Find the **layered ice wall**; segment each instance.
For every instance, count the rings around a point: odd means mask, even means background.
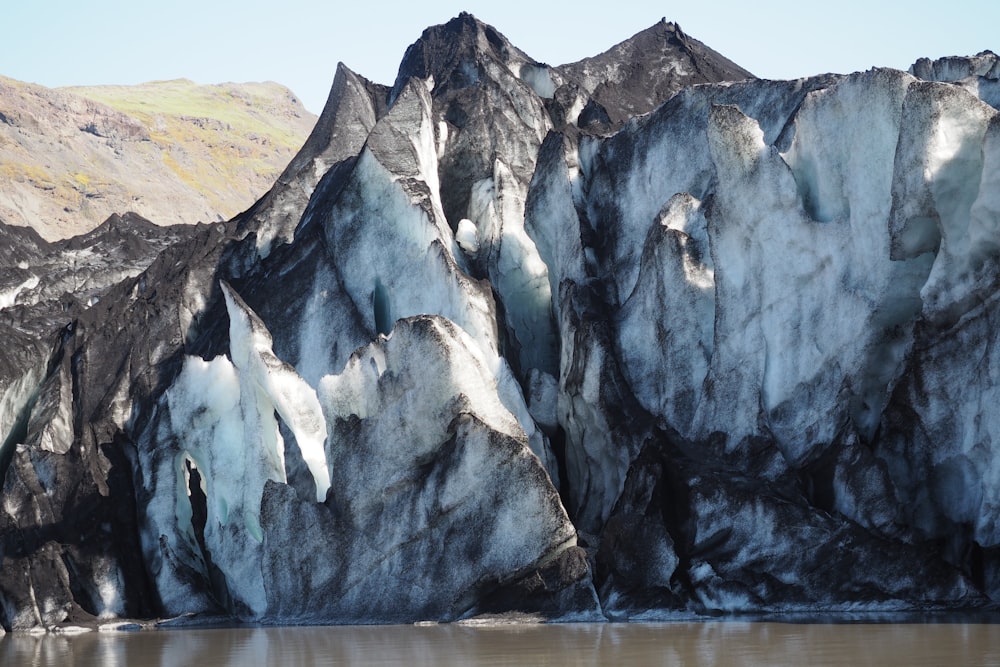
[[[992,400],[996,378],[988,351],[992,335],[968,328],[990,313],[996,287],[995,195],[986,181],[996,111],[958,86],[923,82],[901,72],[874,70],[832,80],[807,80],[781,93],[781,100],[797,100],[782,118],[781,104],[760,104],[773,87],[757,84],[692,89],[604,144],[598,154],[606,170],[589,176],[582,204],[591,226],[607,225],[612,243],[593,248],[599,261],[603,250],[613,291],[609,303],[615,328],[617,360],[637,399],[661,427],[679,435],[684,456],[709,464],[715,456],[751,475],[779,481],[789,474],[805,475],[808,502],[908,545],[940,538],[951,544],[948,559],[995,596],[996,565],[978,565],[978,559],[995,552],[995,539],[985,535],[996,519],[991,479],[998,453],[985,426],[995,422],[982,408]],[[620,456],[621,441],[594,448],[593,430],[606,432],[612,410],[569,413],[568,445],[586,453],[586,460],[602,462],[576,471],[593,490],[596,480],[623,479],[625,461]],[[726,536],[714,549],[751,539],[740,548],[743,565],[776,561],[769,548],[780,539],[773,526],[757,546],[752,538],[718,527],[709,532]],[[569,401],[587,395],[587,381],[563,389]],[[713,588],[694,567],[686,574],[697,588]],[[758,607],[767,596],[713,604]],[[569,291],[560,309],[582,300]],[[648,230],[645,244],[626,240]],[[684,577],[670,571],[673,590]],[[702,539],[690,532],[688,550]],[[618,493],[608,492],[604,512]]]
[[[146,510],[145,549],[154,569],[162,603],[171,614],[199,611],[207,604],[203,591],[191,591],[184,572],[192,569],[210,583],[209,598],[238,614],[254,618],[266,614],[265,586],[261,576],[260,551],[264,536],[259,509],[266,481],[287,482],[286,446],[279,427],[280,418],[312,476],[311,498],[322,503],[331,484],[324,448],[326,428],[317,394],[295,371],[272,354],[270,334],[260,320],[228,286],[222,285],[228,311],[231,360],[221,356],[208,361],[188,356],[178,377],[166,393],[159,407],[168,416],[155,421],[141,442],[139,462],[146,488],[151,498]]]
[[[292,241],[270,247],[259,271],[236,262],[260,316],[227,284],[220,286],[229,322],[228,357],[189,357],[167,395],[170,429],[162,417],[151,421],[143,441],[144,480],[175,480],[168,495],[149,484],[144,537],[163,605],[173,613],[219,609],[249,619],[377,621],[457,617],[479,604],[482,592],[509,585],[538,567],[573,561],[575,570],[555,575],[565,588],[587,573],[552,479],[558,479],[558,465],[502,352],[494,299],[488,284],[469,275],[471,258],[459,247],[442,207],[438,160],[441,141],[428,84],[414,79],[396,91],[392,106],[376,123],[357,155],[339,162],[319,183]],[[286,550],[293,546],[314,555],[288,571]],[[366,340],[375,341],[370,357],[347,356]],[[541,300],[543,324],[548,324],[548,299]],[[526,184],[504,196],[522,198]],[[316,390],[322,398],[324,416],[314,404]],[[315,528],[302,535],[296,527],[303,522]],[[312,475],[311,485],[302,482],[303,467]],[[444,557],[452,562],[446,571],[438,564]],[[493,212],[498,231],[504,219]]]
[[[242,216],[166,248],[143,274],[102,292],[98,301],[40,315],[22,302],[3,309],[10,342],[1,353],[0,621],[6,628],[30,629],[118,616],[192,615],[266,622],[412,622],[516,611],[552,618],[644,619],[737,612],[980,608],[1000,601],[1000,423],[993,408],[1000,395],[996,363],[1000,147],[995,56],[916,64],[911,73],[882,69],[788,81],[757,81],[669,24],[658,25],[593,60],[556,68],[534,61],[492,28],[465,14],[427,32],[407,51],[393,87],[375,85],[341,66],[317,130],[271,192]],[[42,323],[61,322],[56,337],[35,341]]]
[[[447,319],[426,317],[400,321],[391,335],[354,354],[341,374],[322,377],[317,392],[271,351],[271,336],[260,320],[228,286],[223,287],[230,318],[231,361],[221,356],[209,361],[189,356],[160,408],[170,414],[141,444],[140,463],[151,499],[146,507],[145,542],[162,604],[170,615],[221,610],[247,620],[326,621],[358,622],[457,617],[476,604],[475,589],[485,581],[526,571],[540,561],[555,559],[574,546],[575,533],[517,417],[503,404],[503,370],[484,356],[473,339]],[[288,456],[302,459],[312,475],[308,496],[289,479]],[[298,565],[289,569],[289,550],[297,552]],[[479,555],[472,562],[464,559],[470,550]]]

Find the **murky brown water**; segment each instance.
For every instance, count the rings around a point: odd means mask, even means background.
[[[0,666],[38,665],[128,667],[136,666],[165,667],[213,666],[362,665],[450,666],[481,665],[611,665],[619,667],[638,665],[750,666],[817,665],[927,665],[953,667],[1000,665],[1000,624],[794,624],[730,621],[668,624],[589,624],[555,625],[318,627],[162,630],[127,633],[90,633],[74,636],[7,636],[0,638]]]

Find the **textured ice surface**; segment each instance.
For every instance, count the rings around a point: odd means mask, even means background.
[[[278,485],[265,495],[267,550],[264,566],[275,591],[271,611],[289,619],[332,618],[357,621],[455,617],[474,603],[474,588],[489,581],[502,580],[561,553],[575,542],[574,531],[540,462],[528,447],[528,438],[513,414],[499,400],[496,373],[470,336],[445,318],[424,316],[399,320],[391,335],[357,351],[340,374],[323,377],[318,391],[331,432],[327,447],[334,482],[326,507],[300,507]],[[284,551],[303,538],[309,544],[299,569],[286,569]],[[294,528],[300,523],[317,528],[304,536]]]
[[[938,120],[943,113],[924,115],[925,101],[920,99],[914,110],[939,128],[936,141],[925,148],[926,161],[938,166],[924,186],[926,210],[942,238],[929,283],[923,288],[925,320],[933,324],[920,330],[904,374],[882,423],[891,435],[885,439],[885,451],[895,483],[904,491],[910,521],[926,536],[947,537],[957,553],[970,548],[970,539],[980,546],[992,548],[1000,544],[997,520],[999,507],[1000,455],[995,446],[1000,433],[990,407],[1000,394],[1000,368],[995,355],[998,267],[996,167],[1000,152],[997,115],[980,106],[963,92],[954,97],[950,90],[934,106],[954,103],[952,120]],[[985,576],[993,588],[1000,583],[995,566],[987,567]],[[951,136],[955,143],[942,145],[945,136]]]
[[[386,333],[396,319],[422,313],[438,313],[450,318],[477,339],[484,349],[498,349],[490,299],[462,270],[456,259],[459,249],[442,213],[437,184],[437,163],[427,91],[421,84],[406,87],[391,111],[375,128],[340,199],[329,212],[325,232],[330,259],[343,279],[343,287],[359,313],[365,314],[371,333]],[[376,322],[376,311],[385,322]]]
[[[147,451],[143,464],[158,487],[171,478],[176,483],[157,493],[147,509],[148,533],[168,552],[157,582],[166,607],[174,614],[198,608],[199,599],[189,599],[174,580],[185,567],[199,571],[210,580],[216,567],[221,577],[214,582],[216,600],[242,616],[261,617],[267,608],[259,554],[264,537],[259,511],[266,481],[286,482],[285,447],[277,419],[287,426],[313,478],[314,500],[324,501],[331,482],[325,454],[326,425],[315,391],[289,366],[273,355],[271,335],[261,321],[227,285],[222,286],[229,317],[231,359],[221,356],[208,361],[188,356],[177,379],[165,395],[170,427],[162,423],[150,446],[158,445],[163,452]],[[192,494],[204,494],[204,525],[199,536],[194,517],[196,503]]]
[[[40,277],[32,275],[20,284],[12,288],[5,291],[0,291],[0,310],[7,308],[15,304],[19,295],[22,291],[34,289],[40,283]]]
[[[247,438],[256,437],[265,442],[269,452],[272,448],[284,474],[283,451],[274,418],[275,414],[283,420],[294,434],[296,443],[316,485],[316,500],[322,502],[330,485],[324,443],[327,433],[320,405],[314,390],[288,365],[273,355],[271,334],[259,319],[228,286],[223,285],[230,322],[230,347],[233,364],[240,370],[241,397],[249,395],[256,397],[257,402],[243,401],[245,428],[254,429],[247,433]]]
[[[451,620],[482,612],[529,608],[554,616],[593,609],[596,594],[614,619],[678,612],[974,606],[1000,597],[1000,443],[997,293],[1000,288],[1000,130],[995,55],[916,64],[912,74],[882,69],[784,82],[750,81],[689,87],[643,117],[619,118],[631,101],[653,100],[612,52],[588,73],[537,64],[489,27],[466,15],[426,32],[407,54],[391,92],[340,67],[318,129],[269,194],[240,218],[165,249],[145,273],[110,290],[91,285],[43,313],[42,300],[62,293],[61,281],[22,285],[33,265],[16,269],[1,290],[8,344],[1,351],[0,406],[5,474],[0,529],[0,623],[25,628],[66,621],[73,615],[228,613],[243,619],[298,622]],[[684,60],[645,73],[696,74]],[[687,48],[703,48],[672,26],[667,37]],[[101,252],[73,250],[79,261],[100,262]]]

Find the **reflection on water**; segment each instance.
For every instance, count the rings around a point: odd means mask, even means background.
[[[734,666],[767,665],[949,665],[1000,665],[1000,624],[794,624],[728,621],[666,624],[584,624],[554,625],[305,627],[165,630],[124,633],[90,633],[74,636],[0,636],[0,665],[75,665],[185,667],[192,665],[229,665],[236,667],[259,665],[402,665],[415,666],[514,665],[730,665]]]

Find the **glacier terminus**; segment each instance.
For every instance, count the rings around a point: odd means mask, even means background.
[[[228,222],[159,228],[125,211],[86,236],[54,244],[23,228],[0,224],[0,623],[8,632],[164,618],[308,624],[450,621],[511,611],[551,620],[644,620],[721,614],[921,611],[994,608],[1000,600],[1000,62],[994,53],[916,61],[909,72],[881,69],[784,81],[761,80],[664,20],[596,57],[560,67],[538,62],[468,13],[426,30],[407,50],[391,87],[338,65],[326,107],[301,150],[261,200]]]

